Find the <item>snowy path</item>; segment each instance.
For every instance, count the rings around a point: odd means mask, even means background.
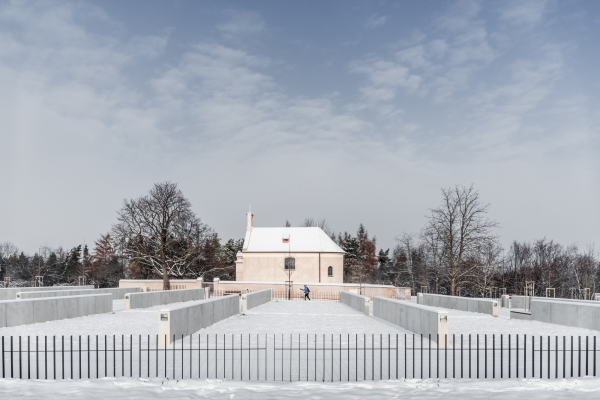
[[[389,334],[410,333],[410,332],[381,320],[369,317],[341,303],[334,301],[288,301],[284,300],[270,302],[250,310],[244,315],[237,315],[200,331],[199,333],[225,333],[294,334]]]
[[[168,381],[164,379],[108,379],[85,381],[29,381],[7,380],[0,383],[0,398],[40,399],[86,398],[91,400],[130,399],[170,399],[174,398],[191,399],[259,399],[263,400],[278,399],[413,399],[425,400],[429,399],[448,398],[503,400],[508,399],[538,400],[551,399],[597,399],[600,388],[600,379],[594,378],[549,381],[533,379],[487,381],[465,380],[456,381],[448,380],[420,380],[336,383],[296,382],[292,383],[270,382],[236,382],[216,380],[205,381]]]

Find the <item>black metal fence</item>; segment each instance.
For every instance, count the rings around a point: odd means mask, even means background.
[[[478,335],[451,335],[441,338],[410,334],[294,334],[203,334],[182,337],[166,348],[161,348],[158,335],[68,336],[4,336],[0,338],[2,359],[1,378],[40,379],[90,379],[108,377],[165,377],[177,379],[202,379],[211,378],[235,380],[294,381],[355,381],[412,378],[469,378],[473,379],[522,378],[565,378],[597,375],[597,340],[595,336]]]

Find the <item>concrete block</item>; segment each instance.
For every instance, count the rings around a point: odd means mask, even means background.
[[[510,308],[510,296],[508,295],[502,295],[501,298],[501,307],[504,308]]]
[[[527,320],[532,320],[531,316],[531,312],[525,311],[510,310],[510,319]]]

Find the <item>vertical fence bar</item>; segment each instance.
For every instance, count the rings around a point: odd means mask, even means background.
[[[471,377],[471,334],[469,334],[469,351],[468,349],[469,360],[468,375],[470,379]]]
[[[28,336],[27,339],[27,357],[28,361],[27,361],[28,379],[30,379],[31,378],[30,373],[30,336]]]
[[[39,379],[39,342],[37,334],[36,336],[36,375],[36,379]]]
[[[517,350],[517,363],[516,367],[517,373],[517,378],[519,378],[519,335],[517,332],[517,344],[516,342]]]
[[[415,376],[415,347],[416,349],[415,342],[415,335],[413,332],[412,339],[412,377],[414,380]]]
[[[452,337],[452,347],[453,345],[452,352],[452,377],[455,378],[455,359],[456,361],[455,352],[456,347],[455,344],[455,334],[453,334]]]
[[[74,336],[70,335],[70,350],[69,348],[70,356],[70,375],[71,381],[73,378],[73,337]]]
[[[573,355],[574,351],[573,344],[573,336],[571,336],[571,349],[570,360],[571,358],[570,367],[570,376],[573,377]]]
[[[404,367],[405,379],[407,379],[407,334],[405,334],[404,345]]]
[[[460,373],[462,379],[463,377],[463,334],[461,334],[461,355],[460,360],[461,358]]]
[[[21,337],[19,334],[19,379],[22,379],[22,354]]]
[[[594,336],[593,353],[593,376],[596,376],[596,336]]]
[[[555,379],[558,379],[558,336],[555,336]]]
[[[96,335],[96,358],[96,377],[98,380],[99,376],[99,342],[98,335]]]
[[[423,379],[423,334],[421,334],[420,349],[420,358],[421,356],[420,363],[420,378]]]
[[[476,372],[477,370],[476,376],[478,380],[480,371],[479,362],[480,351],[479,346],[480,345],[479,340],[479,334],[477,334],[476,337],[477,342],[476,355]]]
[[[531,360],[532,374],[532,378],[535,378],[535,337],[536,336],[532,335],[532,343]],[[541,370],[540,372],[540,378],[541,376]]]
[[[547,357],[547,378],[550,379],[551,377],[550,364],[551,348],[550,350],[551,345],[550,336],[548,336],[548,340]]]
[[[500,362],[501,360],[500,367],[500,374],[502,379],[503,377],[503,334],[501,334],[500,337]]]
[[[2,378],[5,378],[5,351],[4,340],[4,336],[2,336],[2,341],[1,345],[2,349]]]
[[[81,351],[81,335],[79,335],[79,347],[78,351],[79,355],[79,379],[81,379],[82,378],[81,373],[81,360],[82,362],[81,356],[82,358]]]
[[[396,378],[397,380],[399,375],[398,373],[398,369],[399,363],[398,365],[399,351],[399,341],[398,334],[396,334],[396,346],[395,350],[396,356]]]
[[[524,343],[523,356],[523,377],[526,378],[526,366],[527,362],[526,358],[527,354],[527,336],[525,333],[523,343]]]
[[[564,335],[563,336],[563,380],[566,376],[566,339]]]
[[[511,336],[512,335],[508,334],[508,377],[510,380],[511,376]]]
[[[107,359],[107,335],[105,335],[104,352],[104,359],[105,373],[104,377],[107,377],[108,375],[107,371],[108,366]]]
[[[49,378],[48,377],[47,362],[47,335],[45,335],[44,338],[44,361],[45,379]],[[2,338],[2,345],[4,351],[4,338]],[[3,365],[3,375],[4,373],[4,363]]]
[[[53,370],[54,380],[56,380],[56,337],[54,334],[53,339]],[[11,370],[11,376],[12,374],[12,368]],[[11,342],[11,346],[12,348],[12,344]],[[12,366],[12,363],[11,364]]]
[[[586,336],[586,360],[585,364],[586,366],[586,370],[585,375],[588,376],[589,376],[589,367],[588,369],[589,363],[588,349],[589,347],[589,338],[590,337]]]
[[[540,337],[540,347],[539,351],[540,359],[540,379],[544,378],[543,377],[543,338],[541,334]]]
[[[11,374],[11,378],[15,377],[13,375],[13,337],[11,334],[10,339],[10,362]]]
[[[492,349],[492,379],[495,379],[495,351],[496,347],[495,346],[495,334],[493,334],[492,340],[493,338]]]
[[[578,336],[578,377],[581,377],[581,336]]]
[[[428,378],[431,378],[431,334],[429,334],[428,337]]]
[[[64,379],[64,335],[62,335],[61,338],[61,350],[62,368],[62,379]]]
[[[487,334],[485,334],[484,337],[484,379],[487,379]]]

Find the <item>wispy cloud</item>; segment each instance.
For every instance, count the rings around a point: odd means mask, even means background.
[[[389,18],[389,16],[383,15],[375,14],[370,16],[367,20],[365,24],[366,27],[371,29],[383,26],[385,25]]]
[[[260,14],[254,11],[234,11],[232,10],[227,12],[228,20],[225,22],[217,25],[217,29],[224,34],[233,35],[240,35],[255,34],[263,32],[266,26],[265,22]]]

